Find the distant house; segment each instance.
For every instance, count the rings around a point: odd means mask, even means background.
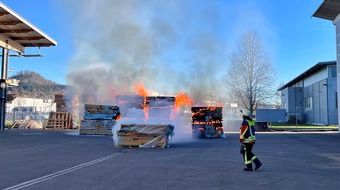
[[[301,121],[312,124],[327,125],[331,125],[338,124],[338,112],[337,89],[337,84],[336,61],[331,61],[327,62],[320,62],[315,65],[277,90],[281,91],[282,108],[286,110],[286,116],[287,122],[291,117]]]
[[[24,114],[43,113],[55,112],[56,110],[56,103],[51,99],[28,98],[21,97],[17,97],[9,103],[6,104],[6,113],[10,114],[11,113],[16,112],[16,114]]]

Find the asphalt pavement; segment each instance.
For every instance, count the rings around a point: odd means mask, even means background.
[[[340,186],[340,134],[336,132],[269,132],[257,133],[257,141],[253,151],[263,164],[259,171],[247,172],[242,170],[244,166],[242,157],[239,153],[238,133],[226,133],[226,138],[220,139],[193,139],[189,136],[174,135],[169,148],[156,148],[152,149],[138,148],[123,148],[115,147],[111,136],[103,136],[78,135],[76,131],[28,130],[12,129],[0,132],[0,189],[81,189],[148,190],[165,189],[184,190],[217,189],[263,189],[306,190],[317,189],[338,190]]]

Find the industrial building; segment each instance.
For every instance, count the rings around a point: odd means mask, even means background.
[[[324,0],[323,2],[316,11],[313,15],[313,17],[315,17],[325,19],[331,21],[335,25],[336,29],[336,42],[337,62],[336,67],[337,67],[336,71],[337,79],[337,92],[339,92],[340,88],[340,69],[339,65],[340,57],[340,14],[339,16],[340,10],[340,2],[336,0]],[[337,107],[339,107],[340,103],[339,101],[338,101],[340,97],[339,93],[337,93]],[[338,115],[338,119],[340,117],[340,113],[338,109],[337,111]]]
[[[280,88],[279,91],[281,91],[282,108],[286,110],[286,119],[287,121],[293,118],[300,122],[321,125],[334,125],[338,124],[338,119],[337,115],[338,111],[336,66],[336,61],[331,61],[327,62],[320,62],[310,68]]]
[[[339,98],[340,98],[339,92],[340,88],[340,69],[339,65],[340,57],[340,2],[335,0],[324,0],[312,16],[332,21],[336,28],[336,45],[337,59],[336,61],[320,62],[315,65],[303,73],[280,88],[282,103],[282,108],[286,110],[286,119],[288,120],[293,117],[298,121],[314,124],[327,125],[337,125],[340,114],[338,107],[340,106]]]

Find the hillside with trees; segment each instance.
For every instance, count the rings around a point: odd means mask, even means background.
[[[39,74],[35,72],[31,71],[21,71],[16,74],[8,78],[13,79],[15,79],[20,80],[19,85],[13,87],[9,87],[7,91],[8,94],[16,94],[21,96],[34,97],[44,97],[52,95],[57,94],[63,93],[66,89],[67,86],[65,85],[58,84],[50,80],[48,80],[43,77]]]

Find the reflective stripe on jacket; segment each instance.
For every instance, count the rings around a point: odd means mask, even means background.
[[[255,143],[256,138],[255,136],[255,132],[254,121],[248,120],[244,119],[246,120],[243,120],[240,132],[240,142],[245,143]]]

